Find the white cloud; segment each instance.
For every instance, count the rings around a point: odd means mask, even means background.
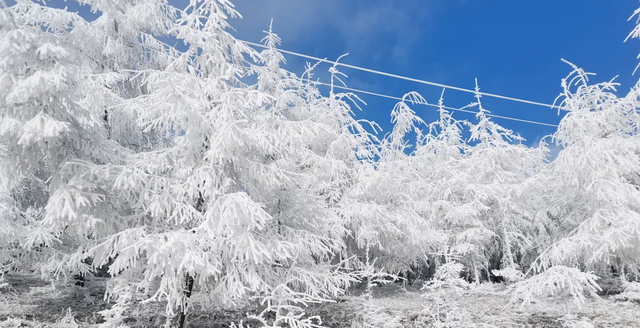
[[[231,23],[238,32],[239,37],[256,41],[261,38],[271,19],[274,18],[274,30],[281,36],[284,44],[303,43],[315,44],[313,38],[335,38],[331,44],[338,44],[345,48],[339,51],[356,53],[358,57],[365,55],[373,59],[382,60],[391,55],[395,60],[401,59],[420,37],[422,30],[429,21],[428,1],[376,1],[358,2],[338,0],[235,0],[235,5],[244,18],[240,20],[232,20]]]

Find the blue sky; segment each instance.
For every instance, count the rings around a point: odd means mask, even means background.
[[[230,20],[238,39],[259,42],[273,17],[275,31],[283,40],[282,48],[322,58],[335,59],[345,53],[350,53],[341,62],[411,77],[467,88],[474,88],[474,79],[478,78],[482,91],[542,102],[551,103],[561,91],[560,82],[571,69],[560,60],[564,58],[598,75],[592,81],[599,82],[619,75],[620,91],[625,92],[638,80],[632,76],[640,49],[640,41],[622,42],[636,23],[626,21],[639,4],[634,0],[603,1],[599,0],[528,1],[498,0],[485,1],[473,0],[232,0],[244,18]],[[436,103],[442,89],[342,68],[349,77],[346,81],[350,87],[396,96],[412,91],[418,91],[431,103]],[[495,114],[556,124],[561,120],[556,110],[484,97],[483,104]],[[368,105],[356,116],[377,121],[386,131],[391,127],[389,115],[396,101],[362,94]],[[540,138],[554,132],[554,128],[496,119],[498,123],[519,133],[528,140],[527,144],[536,145]],[[472,95],[450,90],[445,93],[445,105],[460,107],[473,101]],[[287,55],[287,70],[300,74],[307,60]],[[414,106],[415,111],[428,122],[435,118],[435,111],[432,107]],[[67,5],[74,11],[78,8],[71,2],[51,0],[47,4],[59,7]],[[321,65],[317,75],[326,82],[328,65]],[[457,113],[456,118],[473,120],[472,114]],[[169,0],[179,6],[184,0]]]
[[[231,21],[239,38],[254,41],[259,40],[270,19],[274,18],[274,29],[283,39],[282,48],[323,58],[334,59],[344,53],[350,53],[342,62],[392,73],[467,88],[474,88],[474,79],[478,78],[482,91],[549,103],[561,92],[560,81],[571,71],[561,57],[597,74],[592,81],[603,81],[619,75],[620,91],[625,92],[638,80],[632,76],[640,49],[640,41],[623,42],[636,21],[626,21],[640,4],[631,0],[608,1],[594,0],[553,1],[473,0],[398,0],[394,1],[364,0],[236,0],[235,5],[245,18]],[[431,103],[436,103],[442,89],[346,69],[341,70],[349,75],[348,85],[355,88],[397,96],[413,90],[418,91]],[[556,110],[483,97],[484,106],[496,114],[557,124],[560,119]],[[390,128],[389,115],[396,101],[363,95],[368,105],[359,116],[373,119],[386,129]],[[529,145],[536,144],[541,137],[554,132],[554,128],[496,119],[498,123],[519,133],[527,139]],[[472,95],[450,90],[445,93],[445,104],[459,108],[473,101]],[[416,112],[429,122],[435,117],[433,107],[415,106]],[[300,72],[305,61],[288,55],[288,70]],[[454,114],[457,118],[473,120],[473,114]]]

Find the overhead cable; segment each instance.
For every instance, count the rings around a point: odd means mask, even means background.
[[[476,94],[476,91],[472,89],[467,89],[419,79],[404,76],[380,71],[376,70],[353,65],[341,63],[317,57],[282,49],[276,49],[280,52],[308,59],[325,62],[339,66],[371,73],[394,78],[418,83],[433,86],[469,93]],[[539,106],[558,109],[558,106],[556,106],[544,103],[506,96],[491,93],[479,92],[480,95],[490,97],[507,100]],[[249,45],[262,48],[267,49],[268,47],[258,43],[240,40]]]
[[[377,93],[343,86],[335,85],[333,87],[348,91],[371,95],[394,100],[403,101],[403,98]],[[547,123],[517,118],[487,113],[485,115],[492,117],[508,120],[539,125],[553,127],[558,127],[558,125]],[[453,111],[463,112],[472,114],[476,114],[479,112],[464,109],[462,108],[456,108],[447,106],[443,106],[443,108]],[[415,103],[416,104],[439,108],[439,105],[422,102]],[[331,87],[331,84],[321,82],[317,81],[312,81],[313,84],[316,84]]]

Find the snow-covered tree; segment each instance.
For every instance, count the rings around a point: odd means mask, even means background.
[[[426,102],[419,94],[412,92],[405,95],[392,111],[391,115],[394,126],[392,130],[380,143],[379,159],[360,162],[356,182],[347,193],[341,206],[343,215],[351,232],[350,245],[352,252],[359,255],[363,262],[368,258],[375,261],[377,267],[391,273],[403,273],[410,270],[412,265],[423,266],[428,253],[435,248],[442,236],[430,226],[430,222],[426,220],[423,215],[427,210],[428,205],[422,197],[420,187],[421,181],[413,155],[414,151],[409,150],[408,134],[412,132],[421,134],[420,125],[424,123],[408,105]]]
[[[531,214],[523,210],[522,199],[531,195],[525,193],[523,183],[543,166],[545,153],[543,148],[533,149],[520,144],[520,137],[490,120],[488,111],[482,106],[478,89],[476,102],[466,107],[479,107],[476,124],[456,120],[444,106],[442,96],[439,102],[439,119],[428,125],[427,133],[417,130],[416,152],[407,158],[414,181],[405,185],[412,186],[422,205],[421,215],[426,222],[443,236],[440,240],[432,236],[431,250],[433,266],[454,261],[465,265],[467,277],[481,282],[481,272],[486,271],[486,279],[490,277],[490,270],[502,267],[517,267],[513,249],[518,248],[518,256],[526,254],[525,246],[531,237]],[[471,134],[468,141],[463,137],[467,133]]]
[[[620,97],[615,94],[616,83],[608,82],[590,85],[587,73],[573,65],[574,71],[561,83],[564,89],[561,109],[568,112],[553,137],[563,148],[539,182],[547,186],[548,212],[561,222],[556,241],[542,253],[538,263],[538,270],[561,264],[586,270],[592,270],[605,275],[612,266],[619,270],[636,274],[640,258],[640,209],[636,201],[640,195],[640,140],[638,134],[640,119],[637,109],[640,92],[640,85],[635,85],[626,96]]]
[[[80,258],[93,257],[93,267],[109,264],[112,280],[107,293],[118,298],[117,306],[104,314],[115,324],[127,306],[141,297],[165,302],[168,317],[178,315],[178,325],[184,324],[184,314],[192,304],[222,306],[233,305],[256,296],[267,303],[267,311],[276,312],[276,323],[294,321],[303,326],[312,324],[300,318],[300,304],[320,301],[338,294],[354,279],[347,271],[337,269],[346,261],[336,261],[335,255],[344,251],[342,239],[346,232],[334,206],[341,191],[350,181],[350,166],[361,157],[371,156],[369,133],[353,118],[347,100],[354,95],[333,93],[324,98],[313,85],[279,68],[280,55],[275,52],[277,36],[269,31],[266,40],[268,49],[260,55],[229,34],[226,17],[238,15],[228,1],[192,1],[179,15],[169,31],[187,46],[187,51],[178,54],[162,69],[130,69],[140,78],[143,91],[121,100],[119,108],[132,115],[143,133],[166,138],[147,139],[150,146],[126,153],[122,161],[87,168],[82,178],[99,180],[98,184],[108,192],[108,204],[118,204],[103,216],[104,224],[111,228],[107,236],[88,240],[74,255]],[[258,75],[258,85],[248,86],[242,81],[255,71]],[[250,64],[250,58],[261,61],[259,65]]]
[[[428,130],[418,142],[415,161],[422,183],[421,189],[419,193],[429,205],[425,214],[425,219],[437,229],[443,232],[444,238],[432,251],[431,263],[432,269],[440,265],[462,261],[466,258],[467,272],[474,272],[477,280],[484,261],[477,258],[482,249],[481,242],[489,233],[478,218],[480,211],[484,209],[480,202],[475,201],[473,191],[469,186],[472,180],[473,168],[469,166],[469,155],[470,147],[463,136],[468,122],[456,120],[444,105],[444,91],[439,101],[438,120],[429,124]]]
[[[6,209],[0,219],[12,221],[6,225],[10,234],[3,236],[3,249],[19,241],[26,250],[57,245],[60,235],[47,229],[55,213],[51,209],[61,193],[75,193],[66,199],[67,206],[84,206],[98,198],[88,190],[81,191],[69,185],[75,174],[68,164],[76,160],[91,163],[111,161],[117,156],[116,147],[107,139],[101,116],[81,104],[85,96],[86,76],[94,72],[95,67],[87,53],[93,44],[87,44],[87,48],[80,48],[78,35],[93,32],[91,25],[75,14],[26,1],[20,1],[14,6],[1,9],[0,16],[2,29],[0,57],[0,86],[2,93],[0,100],[1,143],[3,148],[0,183],[4,201],[1,207]],[[82,217],[84,228],[91,224],[94,218]],[[51,248],[41,251],[52,255],[57,252]],[[64,228],[71,222],[60,222]]]
[[[522,144],[523,138],[492,121],[487,114],[491,114],[482,105],[480,92],[476,81],[476,103],[478,110],[476,116],[477,122],[470,127],[470,142],[476,143],[468,150],[471,172],[470,171],[471,187],[475,201],[480,202],[484,208],[478,217],[482,224],[490,233],[485,240],[483,255],[487,260],[492,259],[496,261],[491,269],[516,269],[529,263],[523,263],[536,235],[534,219],[536,212],[531,212],[525,205],[527,200],[533,196],[528,189],[527,180],[545,167],[546,149],[543,144],[538,147],[528,147]]]
[[[561,284],[579,304],[584,300],[582,293],[597,291],[600,287],[596,285],[597,276],[619,276],[623,279],[638,278],[640,259],[640,209],[637,200],[640,196],[640,115],[638,111],[640,95],[640,84],[636,84],[624,97],[616,93],[618,84],[613,81],[591,84],[588,76],[595,75],[567,62],[574,69],[562,82],[560,109],[567,112],[558,129],[551,137],[561,149],[556,159],[546,168],[531,179],[530,187],[537,199],[533,202],[545,224],[546,236],[537,246],[534,254],[538,255],[529,272],[539,273],[518,285],[515,295],[526,299],[555,289]],[[637,26],[628,38],[637,38],[639,30]]]

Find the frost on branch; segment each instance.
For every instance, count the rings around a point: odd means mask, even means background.
[[[568,111],[553,137],[563,148],[558,157],[540,177],[537,183],[549,187],[546,191],[547,212],[560,220],[560,238],[542,253],[536,264],[537,269],[542,270],[546,267],[561,264],[583,266],[600,274],[607,274],[611,265],[621,272],[637,273],[637,265],[640,260],[640,209],[637,200],[640,195],[640,138],[638,134],[640,116],[636,110],[640,93],[637,85],[625,97],[619,97],[614,94],[616,83],[608,82],[592,85],[588,83],[588,74],[574,66],[575,70],[563,83],[564,90],[560,109]]]
[[[585,294],[590,295],[595,295],[595,292],[601,290],[596,282],[599,278],[591,272],[584,273],[578,269],[564,266],[554,266],[539,274],[522,282],[517,283],[512,298],[514,301],[521,302],[523,306],[532,302],[539,297],[553,296],[564,297],[570,297],[575,303],[579,307],[585,302]]]

